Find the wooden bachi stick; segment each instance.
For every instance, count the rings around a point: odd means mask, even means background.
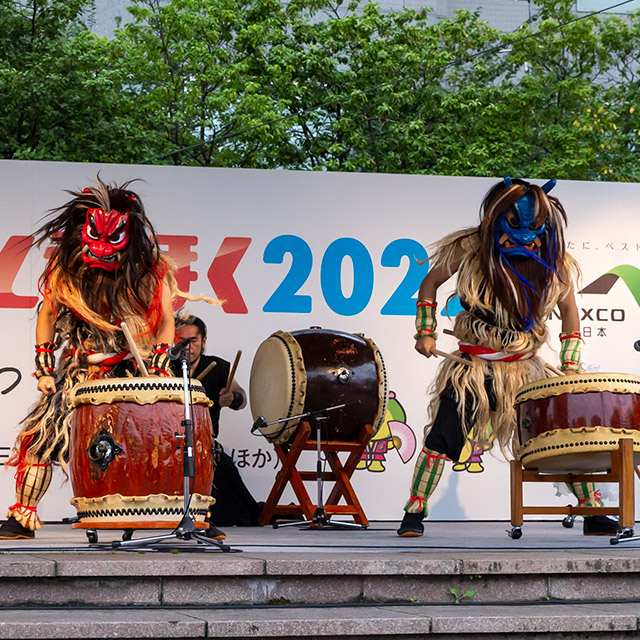
[[[556,375],[562,376],[567,374],[554,366],[548,363],[544,363],[545,368]],[[469,361],[464,360],[450,354],[445,354],[441,352],[434,350],[434,353],[455,359],[462,362],[469,364]],[[453,336],[455,335],[453,331],[445,328],[442,333]]]
[[[235,374],[240,358],[242,354],[242,350],[238,350],[233,364],[229,374],[227,384],[225,389],[225,393],[229,393],[231,385],[234,378]]]
[[[469,365],[472,363],[470,361],[455,355],[435,349],[432,349],[432,353],[438,356],[441,356],[448,359],[453,360],[462,364]],[[443,332],[449,335],[455,335],[452,331],[448,329],[444,329]]]
[[[199,381],[202,381],[208,374],[217,364],[218,363],[214,360],[195,378]]]
[[[544,366],[548,371],[552,372],[556,375],[559,376],[563,376],[567,374],[563,372],[554,366],[550,364],[545,362]]]
[[[125,335],[130,351],[134,357],[138,365],[140,371],[143,377],[148,377],[149,374],[138,349],[135,343],[132,335],[130,329],[127,324],[126,321],[122,321],[120,325]]]
[[[432,353],[457,362],[467,365],[471,365],[470,361],[456,355],[441,351],[436,349],[432,349]]]

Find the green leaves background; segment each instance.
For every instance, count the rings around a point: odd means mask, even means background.
[[[132,20],[114,31],[112,38],[100,38],[91,32],[92,0],[0,0],[0,158],[27,159],[409,173],[486,176],[506,173],[537,178],[632,181],[640,179],[637,150],[640,139],[639,93],[640,17],[598,16],[576,21],[569,0],[540,1],[537,20],[507,35],[495,31],[468,10],[436,23],[427,10],[384,13],[377,5],[305,0],[181,0],[136,0],[130,9]]]

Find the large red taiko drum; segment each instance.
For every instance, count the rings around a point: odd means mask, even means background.
[[[608,373],[591,373],[587,374],[574,374],[543,379],[522,386],[516,394],[516,405],[520,443],[518,455],[524,468],[557,473],[581,473],[605,471],[611,468],[611,451],[618,449],[620,438],[633,439],[634,461],[636,465],[640,462],[640,377],[628,374]]]
[[[182,378],[108,378],[81,383],[74,389],[71,414],[69,470],[74,497],[70,502],[76,507],[82,528],[173,528],[181,521],[184,511],[183,451],[177,448],[176,434],[184,433],[184,396]],[[210,496],[214,469],[212,426],[208,408],[211,403],[199,381],[192,381],[190,392],[192,400],[192,421],[194,425],[196,476],[193,482],[189,512],[199,528],[205,527],[204,519],[214,499]]]

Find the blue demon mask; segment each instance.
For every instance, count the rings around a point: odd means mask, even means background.
[[[532,257],[532,253],[538,256],[541,245],[541,240],[546,228],[546,222],[536,226],[535,219],[535,199],[532,193],[528,191],[510,207],[497,218],[495,225],[495,233],[496,241],[500,246],[502,254],[508,257],[515,256]],[[556,180],[552,179],[541,187],[546,194],[555,186]],[[505,175],[504,180],[505,188],[513,184],[509,177]]]

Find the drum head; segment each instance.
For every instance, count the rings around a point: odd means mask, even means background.
[[[515,399],[516,405],[524,403],[530,400],[538,400],[566,394],[582,394],[608,392],[622,394],[640,394],[640,377],[631,374],[603,372],[601,373],[580,373],[541,379],[522,386],[517,392]]]
[[[119,402],[130,402],[141,405],[152,404],[159,402],[175,402],[184,403],[183,378],[163,377],[156,377],[106,378],[83,382],[74,387],[71,398],[72,407],[88,404],[98,405]],[[197,380],[192,380],[189,387],[192,404],[203,404],[209,407],[213,404],[206,395],[202,384]]]
[[[307,378],[300,346],[290,333],[278,331],[265,340],[258,348],[253,361],[250,377],[250,405],[254,421],[260,414],[269,422],[303,413],[307,383]],[[270,441],[276,444],[288,441],[300,421],[295,420],[276,424],[260,429],[261,433]]]

